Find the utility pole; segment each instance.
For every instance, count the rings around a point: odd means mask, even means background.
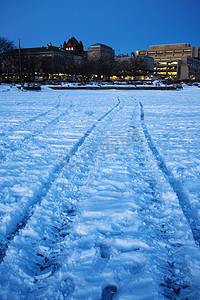
[[[22,83],[21,78],[21,70],[22,72],[21,67],[21,55],[20,51],[21,53],[20,44],[20,38],[19,41],[19,77],[20,83]]]

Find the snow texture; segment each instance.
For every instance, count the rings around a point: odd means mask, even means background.
[[[0,89],[0,158],[1,162],[0,177],[0,300],[43,299],[103,299],[143,299],[200,299],[200,167],[200,88],[184,86],[182,91],[81,91],[71,90],[56,91],[43,86],[41,92],[28,91],[22,92],[16,88],[1,84]]]

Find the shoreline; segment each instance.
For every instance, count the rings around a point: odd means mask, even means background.
[[[48,87],[54,90],[177,90],[177,87],[175,86],[163,86],[155,87],[157,86],[149,87],[151,86],[143,87],[133,87],[115,86],[117,87],[111,86],[106,86],[96,87],[98,86],[93,87],[75,86],[71,87],[73,86],[66,87],[64,86],[50,86]]]

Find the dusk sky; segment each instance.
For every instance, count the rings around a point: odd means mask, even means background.
[[[13,40],[17,47],[21,40],[21,47],[31,47],[46,46],[50,41],[54,46],[58,46],[73,36],[82,41],[85,51],[91,45],[98,42],[105,44],[113,48],[116,54],[126,54],[141,49],[148,49],[149,45],[179,43],[187,42],[194,46],[200,46],[200,0],[167,0],[163,1],[159,0],[143,0],[139,1],[131,0],[124,1],[110,0],[93,1],[89,0],[82,1],[82,0],[71,1],[65,0],[37,0],[33,1],[21,0],[0,0],[1,23],[0,36]]]

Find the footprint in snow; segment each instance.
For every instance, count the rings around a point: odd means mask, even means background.
[[[102,296],[101,300],[112,300],[113,296],[116,294],[117,290],[117,286],[113,285],[109,285],[105,287],[102,292]]]

